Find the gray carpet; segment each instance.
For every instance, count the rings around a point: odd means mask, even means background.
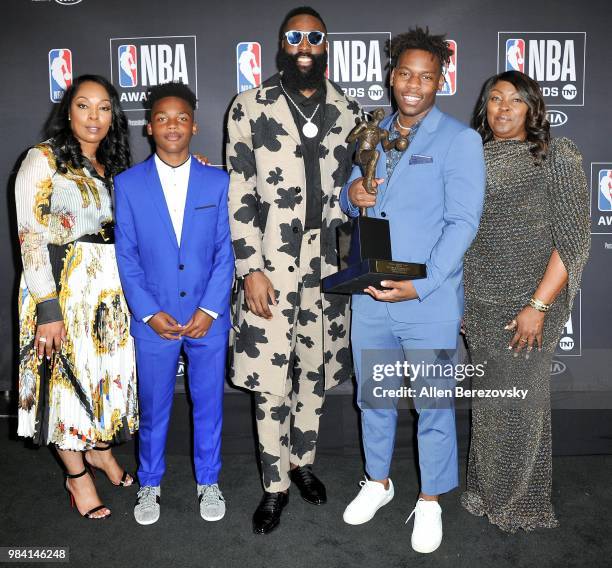
[[[487,567],[610,566],[612,525],[611,456],[556,457],[554,461],[554,501],[561,525],[558,529],[508,535],[491,526],[484,518],[473,517],[458,505],[459,490],[443,497],[444,542],[432,555],[419,555],[410,548],[411,523],[404,525],[416,497],[417,479],[412,458],[396,458],[391,475],[396,486],[396,498],[365,525],[354,527],[342,523],[342,510],[357,492],[362,469],[360,456],[318,456],[316,471],[328,487],[329,504],[317,508],[302,501],[297,493],[292,491],[279,528],[269,536],[254,536],[250,530],[251,515],[261,496],[256,463],[253,454],[227,454],[220,482],[229,506],[226,517],[221,522],[207,523],[199,517],[189,456],[173,454],[168,456],[168,471],[162,487],[162,513],[159,523],[145,528],[136,524],[132,516],[136,488],[117,488],[98,476],[97,486],[107,505],[113,509],[112,518],[104,521],[85,520],[69,508],[68,498],[62,487],[61,472],[48,448],[27,449],[22,441],[9,440],[9,420],[0,420],[1,496],[2,516],[0,546],[70,546],[71,566],[186,567],[318,567],[483,566]],[[132,469],[135,465],[132,457],[122,452],[121,459]]]

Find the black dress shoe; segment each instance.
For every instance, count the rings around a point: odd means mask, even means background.
[[[266,534],[272,531],[278,526],[283,508],[288,504],[288,493],[278,492],[273,493],[269,492],[265,492],[253,516],[253,532],[256,534]]]
[[[321,505],[327,502],[326,491],[325,487],[321,481],[312,473],[310,466],[300,466],[290,470],[290,477],[293,482],[298,488],[303,499],[309,503],[315,505]]]

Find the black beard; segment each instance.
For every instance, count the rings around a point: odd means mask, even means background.
[[[290,55],[281,49],[277,55],[277,66],[283,75],[282,79],[285,86],[295,91],[318,89],[323,86],[325,79],[325,72],[327,65],[327,52],[317,55],[299,53],[294,55]],[[312,67],[305,73],[300,70],[297,64],[297,58],[303,55],[310,55],[313,62]]]

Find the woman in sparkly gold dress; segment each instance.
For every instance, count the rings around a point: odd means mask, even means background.
[[[511,71],[492,77],[485,83],[475,113],[473,125],[483,137],[487,174],[485,202],[478,234],[465,258],[465,332],[473,363],[484,365],[484,376],[473,378],[473,388],[526,390],[525,400],[475,400],[472,409],[472,428],[466,492],[462,496],[462,505],[474,515],[487,515],[490,522],[510,532],[558,525],[551,502],[552,478],[550,393],[549,387],[551,358],[569,315],[590,247],[589,200],[581,155],[574,143],[566,138],[550,139],[543,98],[538,84],[523,73]]]
[[[130,486],[134,480],[118,464],[112,454],[111,444],[127,439],[138,427],[136,384],[133,341],[129,333],[129,313],[120,285],[113,244],[112,177],[128,167],[130,162],[126,119],[120,107],[116,91],[104,77],[85,75],[76,79],[57,107],[48,125],[50,138],[29,151],[19,170],[15,187],[18,230],[23,268],[19,292],[19,319],[20,325],[18,435],[33,438],[37,444],[54,444],[66,470],[65,488],[82,516],[99,519],[110,516],[110,510],[102,504],[90,474],[92,467],[102,469],[115,485]]]

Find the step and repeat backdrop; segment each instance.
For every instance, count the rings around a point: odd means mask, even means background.
[[[578,4],[572,0],[517,0],[502,7],[485,0],[440,0],[375,3],[363,0],[340,0],[333,2],[312,1],[328,25],[328,76],[366,108],[391,107],[388,88],[388,57],[384,47],[391,37],[415,25],[428,26],[433,33],[446,33],[454,53],[438,103],[441,109],[467,122],[483,82],[491,75],[508,68],[523,71],[539,82],[545,95],[553,136],[570,136],[582,150],[591,193],[592,253],[571,318],[567,322],[553,362],[552,374],[558,405],[612,408],[612,341],[612,121],[609,102],[612,91],[612,74],[609,58],[611,8],[608,0],[587,0]],[[0,253],[5,275],[0,281],[0,391],[15,388],[16,325],[16,291],[20,262],[16,239],[13,191],[14,172],[23,151],[40,140],[43,123],[74,77],[87,72],[108,76],[119,92],[128,119],[134,159],[139,162],[151,152],[145,133],[144,103],[150,86],[177,79],[188,84],[199,96],[196,116],[200,129],[192,148],[208,156],[213,164],[223,167],[224,124],[228,107],[236,93],[255,87],[275,72],[279,25],[287,11],[297,5],[291,2],[234,0],[221,2],[146,0],[4,0],[1,7],[3,19],[0,56],[2,72],[0,177],[5,181],[5,206],[0,209]]]

